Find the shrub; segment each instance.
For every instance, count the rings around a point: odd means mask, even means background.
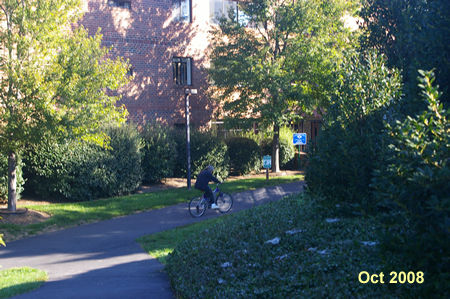
[[[142,134],[144,141],[143,156],[142,165],[144,173],[144,181],[153,183],[155,182],[159,182],[164,178],[173,176],[174,171],[177,158],[176,143],[173,139],[174,131],[171,129],[156,123],[146,126]]]
[[[441,294],[447,297],[450,290],[448,283],[450,265],[449,260],[450,247],[448,225],[450,210],[450,169],[448,164],[450,156],[450,126],[448,120],[449,112],[443,108],[438,99],[440,95],[437,89],[432,86],[434,79],[433,72],[422,72],[421,86],[424,98],[428,105],[428,110],[413,118],[409,117],[402,122],[396,121],[395,126],[387,125],[387,132],[391,135],[390,156],[387,164],[379,168],[373,180],[373,186],[375,190],[375,196],[387,212],[385,219],[386,229],[383,233],[385,256],[388,266],[406,266],[426,272],[429,283],[421,287],[422,297],[432,297]]]
[[[58,142],[51,140],[45,140],[40,144],[29,148],[24,158],[25,162],[24,174],[27,179],[25,190],[44,198],[48,197],[53,198],[75,200],[87,200],[96,197],[88,187],[92,185],[105,185],[105,182],[101,182],[100,171],[94,167],[97,163],[97,159],[102,159],[103,154],[96,146],[81,142],[74,141]],[[98,176],[91,176],[92,172],[96,172]],[[106,175],[107,178],[111,176]]]
[[[104,161],[106,167],[114,176],[114,182],[109,193],[105,191],[105,195],[109,196],[127,194],[137,189],[141,185],[143,173],[141,163],[142,152],[143,143],[140,135],[135,126],[131,124],[125,124],[119,127],[115,126],[107,127],[105,131],[111,139],[110,140],[110,147],[107,152],[110,157],[108,160]]]
[[[0,201],[7,201],[8,191],[8,159],[6,155],[0,155]],[[23,165],[22,161],[19,156],[17,163],[16,172],[16,187],[17,199],[20,199],[20,195],[23,190],[24,181],[22,173],[22,169]]]
[[[374,207],[371,197],[369,186],[373,175],[373,169],[383,162],[385,149],[383,141],[383,118],[390,116],[389,106],[399,98],[401,91],[401,83],[397,70],[389,70],[384,64],[384,59],[373,54],[364,55],[361,59],[354,54],[347,58],[345,70],[341,77],[340,87],[327,114],[316,144],[309,153],[306,179],[309,190],[323,199],[322,204],[329,207],[338,204],[344,209],[352,212],[356,210],[368,211]]]
[[[196,177],[200,171],[204,169],[206,166],[211,165],[215,168],[214,174],[222,179],[228,178],[229,170],[229,157],[227,151],[227,147],[224,141],[207,132],[193,131],[192,130],[190,135],[191,145],[191,173],[192,177]],[[186,155],[186,137],[184,132],[178,132],[174,135],[176,140],[177,146],[178,157],[175,171],[175,175],[179,177],[187,177],[187,173],[186,166],[187,162]]]
[[[142,177],[141,162],[141,141],[137,130],[131,125],[106,128],[105,131],[110,138],[109,148],[104,148],[97,145],[81,141],[69,140],[62,142],[57,142],[53,140],[46,140],[40,144],[29,149],[25,157],[25,173],[27,180],[26,189],[42,197],[49,197],[79,201],[124,194],[134,191],[139,186]]]
[[[233,137],[226,140],[228,150],[228,154],[230,158],[230,166],[236,173],[241,174],[247,174],[253,171],[259,171],[262,165],[260,149],[257,143],[253,140],[248,138],[240,137]]]

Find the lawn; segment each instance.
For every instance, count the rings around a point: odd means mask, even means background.
[[[43,283],[48,279],[47,275],[44,271],[31,268],[27,267],[21,268],[14,268],[0,271],[0,298],[7,298],[30,291],[39,287]]]
[[[394,271],[409,271],[409,269],[383,269],[379,251],[380,244],[377,235],[380,228],[379,222],[376,218],[353,217],[337,217],[334,212],[319,209],[307,195],[290,197],[249,210],[144,237],[138,240],[147,251],[164,263],[174,289],[180,298],[201,298],[205,297],[232,298],[284,298],[366,298],[403,297],[407,294],[412,295],[419,284],[389,284],[389,272]],[[385,284],[360,283],[358,276],[364,271],[374,275],[384,271]]]
[[[137,194],[83,202],[69,203],[59,203],[47,205],[35,205],[25,206],[29,209],[49,213],[52,217],[43,222],[24,226],[20,225],[0,223],[0,232],[5,233],[5,241],[11,241],[15,236],[30,235],[40,233],[48,229],[63,228],[86,223],[110,219],[115,217],[132,214],[141,211],[164,208],[168,206],[186,202],[191,198],[195,196],[199,196],[200,192],[194,189],[189,190],[186,188],[178,188],[142,194]],[[302,176],[296,175],[271,178],[268,182],[263,178],[251,178],[226,182],[221,187],[222,190],[230,193],[287,183],[302,180]]]

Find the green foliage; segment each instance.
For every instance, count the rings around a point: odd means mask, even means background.
[[[6,156],[2,155],[0,155],[0,201],[6,201],[8,196],[8,160]],[[17,187],[16,192],[19,200],[21,194],[23,190],[24,181],[22,172],[23,164],[21,160],[19,159],[17,163],[16,174],[16,180],[17,178],[16,185]]]
[[[448,121],[449,113],[439,101],[440,94],[437,88],[433,86],[434,76],[433,72],[421,72],[420,83],[423,98],[428,105],[428,109],[415,117],[409,117],[402,122],[397,121],[394,125],[387,125],[387,131],[390,135],[390,155],[387,163],[378,169],[373,181],[373,185],[377,199],[387,212],[385,219],[387,229],[383,232],[385,244],[385,258],[390,266],[395,266],[392,254],[401,261],[401,265],[408,265],[413,269],[420,269],[426,273],[428,280],[434,282],[422,290],[422,298],[450,292],[448,281],[450,273],[449,255],[450,249],[448,223],[450,212],[450,168],[448,164],[450,156],[450,126]]]
[[[227,178],[229,173],[229,157],[227,151],[227,147],[224,141],[219,138],[214,136],[207,132],[202,132],[194,130],[190,133],[191,165],[191,176],[196,177],[206,166],[211,165],[215,168],[214,173],[216,177],[223,179]],[[177,149],[178,157],[175,172],[176,177],[187,177],[186,138],[185,132],[178,132],[174,135],[177,145]]]
[[[120,126],[108,126],[104,130],[110,140],[109,147],[107,151],[109,157],[108,161],[104,161],[102,166],[109,170],[113,175],[113,183],[109,191],[105,189],[106,193],[100,196],[108,196],[128,194],[129,193],[136,190],[140,185],[142,180],[143,172],[141,164],[143,142],[139,133],[135,126],[131,124],[124,124]]]
[[[373,169],[383,162],[383,155],[385,148],[383,141],[383,118],[389,117],[390,113],[389,106],[399,99],[401,90],[400,78],[397,71],[388,69],[384,63],[384,59],[373,54],[369,54],[359,58],[355,54],[351,54],[344,63],[346,71],[342,73],[339,89],[327,114],[317,141],[317,147],[313,147],[310,152],[306,180],[310,191],[323,196],[322,204],[332,207],[338,204],[345,209],[370,211],[374,206],[371,199],[369,186],[373,175]]]
[[[450,81],[450,60],[448,56],[450,49],[450,0],[436,0],[432,1],[414,0],[405,1],[401,0],[364,0],[362,4],[361,16],[364,20],[364,25],[367,34],[362,36],[362,45],[366,48],[375,48],[387,56],[389,64],[401,70],[405,81],[405,92],[410,101],[404,103],[410,106],[412,101],[416,107],[408,108],[415,113],[420,109],[426,108],[414,101],[418,91],[416,81],[416,76],[418,69],[436,69],[437,83],[442,87],[445,94],[449,91]],[[444,104],[448,103],[447,97],[443,99]]]
[[[110,141],[109,148],[104,148],[92,143],[73,140],[62,142],[47,140],[38,145],[32,146],[25,156],[25,175],[28,180],[25,187],[28,191],[33,192],[42,197],[52,197],[80,201],[90,200],[95,198],[126,194],[135,190],[140,184],[142,178],[141,161],[141,139],[135,127],[130,125],[119,127],[109,127],[105,130]]]
[[[152,183],[161,181],[162,179],[173,176],[174,171],[177,159],[177,155],[176,144],[173,138],[174,132],[171,128],[155,123],[146,126],[142,133],[144,142],[142,166],[144,171],[144,181]]]
[[[113,59],[108,58],[108,49],[101,47],[101,35],[90,36],[82,26],[73,26],[82,15],[81,0],[43,0],[39,1],[29,0],[18,1],[14,0],[5,0],[0,3],[0,22],[2,26],[0,33],[0,73],[2,77],[0,85],[0,152],[4,154],[17,153],[29,144],[38,144],[45,135],[62,137],[79,138],[101,144],[105,141],[105,134],[99,129],[103,123],[120,123],[125,120],[126,110],[115,105],[118,99],[112,92],[127,83],[127,65],[121,58]]]
[[[377,243],[376,233],[380,226],[375,219],[359,217],[341,218],[334,222],[327,222],[326,218],[335,218],[331,211],[317,208],[314,198],[300,196],[289,198],[217,219],[215,224],[206,226],[201,223],[179,229],[178,234],[169,234],[171,238],[182,237],[172,254],[167,257],[166,269],[177,296],[184,298],[329,298],[373,298],[400,297],[407,286],[397,286],[391,289],[389,284],[361,284],[358,280],[358,274],[362,271],[377,273],[384,271],[387,278],[390,271],[382,268],[378,245],[370,246],[363,243],[370,241]],[[279,244],[271,244],[266,241],[279,237]],[[422,285],[416,285],[412,289],[418,290]]]
[[[0,113],[2,120],[0,127],[0,137],[6,139],[0,143],[2,152],[16,151],[26,144],[37,142],[47,133],[68,135],[77,137],[81,136],[96,140],[101,143],[103,135],[97,130],[102,122],[124,121],[124,110],[115,106],[118,97],[108,95],[107,89],[114,90],[126,83],[127,64],[120,58],[113,60],[107,58],[108,50],[101,47],[101,34],[89,37],[87,31],[81,27],[70,32],[71,25],[81,16],[79,7],[80,0],[44,0],[39,2],[28,0],[22,1],[6,0],[1,3],[0,20],[8,23],[0,33],[0,47],[5,50],[1,56],[0,73],[8,75],[2,80],[0,92]]]
[[[250,118],[257,119],[266,126],[273,126],[275,138],[278,133],[277,129],[294,115],[310,111],[329,102],[331,87],[334,83],[335,71],[341,58],[343,49],[352,45],[350,34],[343,26],[342,18],[349,5],[348,1],[325,1],[321,0],[301,1],[284,1],[262,0],[240,2],[239,7],[248,17],[248,24],[258,28],[258,35],[242,23],[234,21],[233,15],[228,19],[222,19],[218,27],[212,31],[209,75],[214,83],[210,89],[211,95],[223,104],[229,118],[241,119]],[[274,170],[279,169],[274,156]]]
[[[101,176],[102,168],[96,168],[97,162],[106,158],[98,146],[83,142],[73,141],[59,142],[49,140],[38,145],[34,145],[24,154],[25,165],[24,172],[27,182],[25,187],[27,192],[31,192],[43,198],[66,198],[70,200],[88,200],[96,197],[91,192],[89,185],[98,186],[107,185],[107,181],[109,177],[109,173]]]
[[[225,141],[227,146],[228,152],[230,159],[230,166],[234,172],[241,175],[250,173],[252,171],[259,171],[262,166],[262,159],[260,149],[257,143],[253,140],[248,138],[240,137],[233,137],[229,138]]]

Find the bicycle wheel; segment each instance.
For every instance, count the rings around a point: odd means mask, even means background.
[[[200,217],[204,214],[207,208],[207,204],[206,201],[203,197],[195,197],[190,200],[189,205],[189,211],[192,217],[196,217],[194,218]]]
[[[227,213],[232,207],[233,203],[233,199],[231,195],[226,193],[222,193],[218,196],[217,200],[217,204],[219,207],[219,211],[222,213]]]

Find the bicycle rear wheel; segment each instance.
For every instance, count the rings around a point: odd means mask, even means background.
[[[226,193],[222,193],[218,196],[217,200],[217,204],[219,207],[219,211],[222,213],[227,213],[232,207],[233,203],[233,199],[231,195]]]
[[[195,197],[190,200],[189,205],[189,211],[192,217],[196,217],[194,218],[200,217],[204,214],[207,208],[207,203],[203,196],[201,197]]]

